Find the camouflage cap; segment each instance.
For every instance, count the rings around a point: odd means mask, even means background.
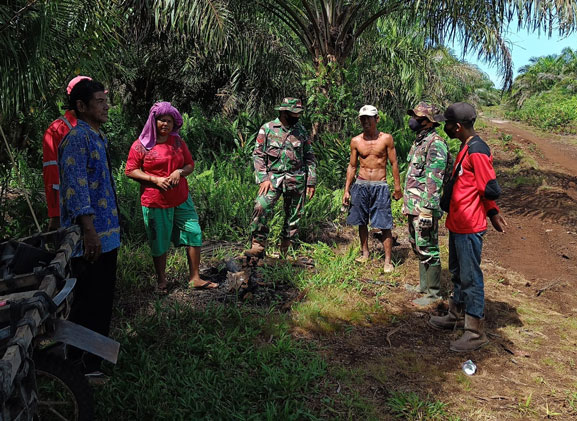
[[[276,106],[276,110],[281,111],[287,111],[295,113],[300,113],[304,111],[304,108],[301,100],[297,98],[288,97],[283,99],[281,105],[277,107]]]
[[[429,121],[433,122],[437,122],[441,121],[442,116],[439,109],[434,105],[424,102],[420,102],[412,109],[407,111],[408,115],[416,117],[426,117]]]

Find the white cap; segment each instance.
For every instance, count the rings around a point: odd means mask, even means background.
[[[378,115],[378,111],[377,108],[371,105],[365,105],[360,109],[359,113],[359,117],[364,116],[374,116]]]

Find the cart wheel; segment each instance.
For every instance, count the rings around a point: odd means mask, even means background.
[[[87,421],[93,420],[94,406],[91,387],[84,376],[68,362],[55,356],[39,353],[34,356],[38,399],[38,410],[37,419],[43,421],[49,420]]]

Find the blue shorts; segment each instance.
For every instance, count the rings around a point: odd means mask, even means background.
[[[381,229],[393,229],[393,222],[391,208],[391,200],[388,185],[385,181],[375,181],[357,180],[351,188],[351,205],[347,219],[348,225],[366,225],[370,224],[372,228]]]

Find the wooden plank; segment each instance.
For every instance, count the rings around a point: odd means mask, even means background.
[[[19,346],[15,344],[8,347],[2,360],[11,362],[11,384],[19,371],[22,360],[20,356]],[[17,340],[22,341],[26,349],[28,349],[36,332],[32,331],[29,325],[25,325],[18,328],[14,337]],[[39,311],[36,308],[25,313],[25,318],[28,317],[32,318],[38,327],[38,325],[41,319]]]

